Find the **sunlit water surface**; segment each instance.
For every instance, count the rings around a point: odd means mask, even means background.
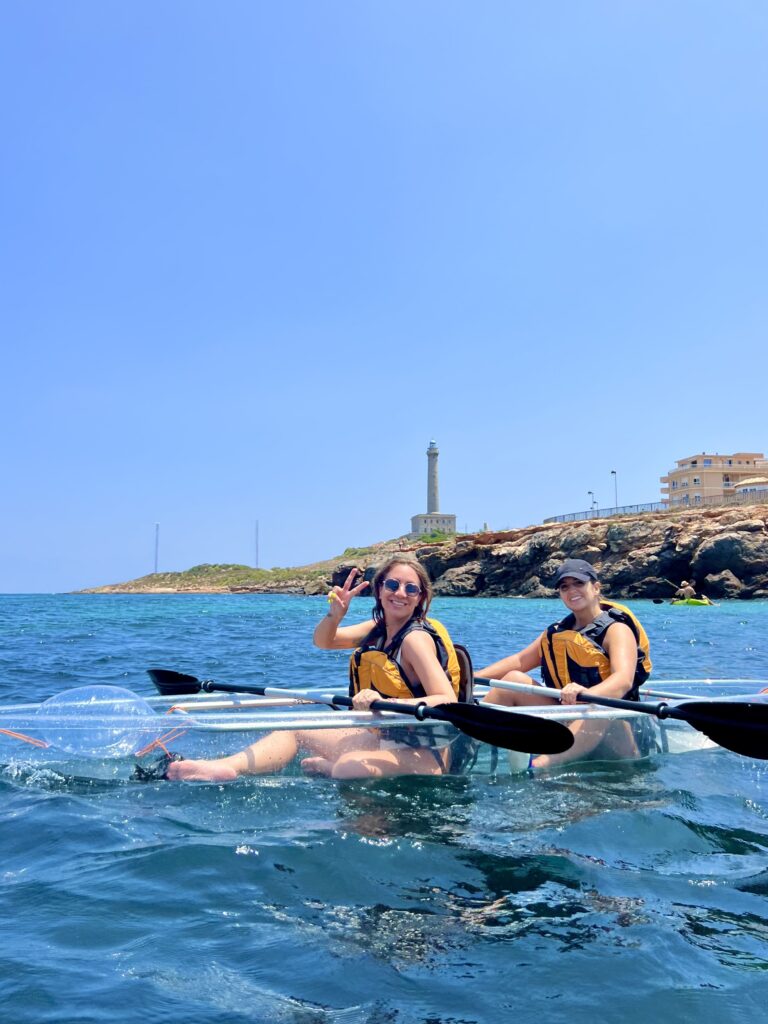
[[[0,770],[0,873],[1,877],[0,1000],[4,1020],[19,1022],[170,1022],[234,1024],[241,1021],[471,1024],[496,1021],[541,1022],[753,1021],[763,1019],[768,983],[768,807],[765,763],[716,749],[654,759],[641,764],[595,764],[534,776],[488,775],[338,784],[293,773],[221,786],[96,780],[40,766],[23,744]],[[310,632],[325,606],[320,598],[245,596],[78,596],[2,597],[2,703],[39,699],[82,684],[115,683],[150,695],[145,667],[162,666],[217,680],[307,686],[346,685],[346,656],[312,649]],[[768,677],[768,603],[730,602],[709,610],[633,603],[651,638],[656,677]],[[432,611],[471,649],[477,667],[526,644],[561,611],[557,601],[437,600]]]

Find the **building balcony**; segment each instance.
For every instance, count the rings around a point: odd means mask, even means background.
[[[697,470],[724,469],[741,471],[758,469],[768,467],[768,459],[736,459],[727,456],[721,457],[711,457],[707,456],[679,463],[668,473],[675,474],[688,470]]]

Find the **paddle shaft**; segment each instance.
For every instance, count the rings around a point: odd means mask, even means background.
[[[445,712],[439,707],[433,707],[422,701],[416,704],[390,699],[372,701],[369,706],[370,710],[379,711],[389,711],[395,713],[414,715],[418,721],[423,721],[427,718],[433,718],[445,721],[453,721],[450,712]],[[349,696],[337,694],[333,695],[332,702],[334,706],[342,706],[354,709],[354,702]]]
[[[250,685],[221,683],[206,680],[199,684],[200,690],[207,693],[224,692],[237,694],[248,693],[271,698],[280,698],[327,705],[332,707],[342,704],[341,700],[336,699],[337,695],[329,694],[325,695],[319,692],[311,694],[305,691],[292,690],[280,687],[272,687],[255,684]]]
[[[666,718],[676,718],[687,722],[689,717],[681,713],[675,713],[676,709],[664,701],[652,704],[609,697],[593,694],[587,691],[579,692],[577,703],[590,703],[616,709],[651,714],[662,720]],[[487,677],[476,676],[474,681],[483,683],[510,691],[536,695],[546,699],[555,700],[562,704],[558,690],[551,687],[533,685],[502,680],[494,680]]]
[[[354,702],[349,696],[341,694],[332,694],[325,697],[319,694],[308,698],[305,693],[284,688],[275,688],[258,685],[248,685],[217,683],[206,681],[201,684],[201,689],[207,692],[223,691],[228,692],[252,692],[260,696],[271,697],[278,695],[327,705],[331,707],[339,707],[354,708]],[[445,711],[438,707],[432,707],[424,702],[414,703],[387,699],[385,700],[374,700],[369,706],[370,710],[412,715],[420,721],[430,718],[452,722],[453,718],[449,711]]]
[[[589,703],[621,710],[638,711],[656,716],[661,720],[669,717],[687,721],[689,717],[664,701],[651,705],[641,702],[595,695],[588,692],[579,692],[578,697],[578,702]]]
[[[215,692],[219,691],[236,693],[240,692],[254,693],[260,696],[271,697],[279,696],[319,703],[334,707],[354,708],[354,702],[349,696],[340,694],[323,695],[317,694],[310,697],[305,693],[288,689],[254,685],[216,683],[206,681],[201,683],[201,689],[206,692]],[[416,704],[386,699],[373,701],[370,705],[371,710],[410,714],[423,721],[426,716],[448,720],[445,715],[433,713],[438,709],[432,708],[423,702]]]

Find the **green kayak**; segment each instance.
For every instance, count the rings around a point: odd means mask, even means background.
[[[687,605],[688,606],[714,606],[711,601],[697,598],[686,598],[684,599],[671,600],[671,604],[677,606]]]

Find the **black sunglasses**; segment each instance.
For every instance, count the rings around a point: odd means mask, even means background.
[[[393,593],[397,593],[402,586],[407,596],[416,596],[421,594],[421,589],[418,585],[411,583],[404,583],[392,578],[388,578],[383,581],[382,586]]]

